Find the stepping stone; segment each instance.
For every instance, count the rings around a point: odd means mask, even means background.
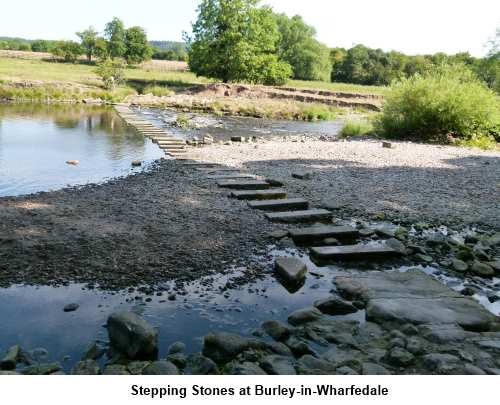
[[[288,199],[279,199],[260,201],[252,201],[248,203],[249,207],[254,209],[275,211],[298,210],[307,210],[309,205],[308,201],[302,198],[290,198]]]
[[[317,225],[317,226],[302,228],[298,228],[290,230],[290,235],[295,243],[302,243],[311,242],[328,238],[345,239],[354,239],[358,237],[359,233],[356,229],[346,226]]]
[[[249,174],[235,173],[237,174],[229,174],[213,175],[209,175],[205,177],[208,179],[216,180],[231,179],[255,179],[256,177],[255,175]]]
[[[270,188],[270,185],[266,181],[260,180],[243,180],[239,181],[235,180],[217,180],[217,185],[222,188],[225,188],[237,190],[262,190]]]
[[[416,325],[427,325],[425,326],[439,325],[442,330],[446,325],[459,325],[466,330],[479,332],[486,331],[499,326],[497,318],[478,303],[469,297],[465,297],[446,286],[437,280],[421,271],[413,271],[388,273],[384,272],[375,272],[352,276],[341,276],[335,278],[335,283],[340,294],[345,297],[364,301],[366,305],[366,320],[378,323],[384,323],[392,325],[401,325],[409,323]]]
[[[357,245],[339,246],[333,246],[315,247],[311,248],[311,252],[314,257],[324,260],[352,260],[375,259],[380,259],[391,258],[401,256],[402,253],[386,245]]]
[[[332,218],[332,212],[322,209],[309,209],[311,210],[295,211],[291,211],[272,213],[265,213],[266,218],[273,222],[289,223],[300,222],[310,222],[320,220],[328,220]]]
[[[208,168],[200,167],[202,168],[197,168],[197,170],[203,172],[207,173],[224,172],[233,172],[237,171],[238,173],[240,170],[241,169],[233,168],[218,168],[220,169],[212,168]]]
[[[184,150],[186,147],[183,145],[159,145],[160,149],[175,150]]]
[[[234,191],[231,193],[231,197],[241,200],[265,200],[283,198],[287,197],[286,191],[282,189],[269,189],[271,190],[251,191]]]

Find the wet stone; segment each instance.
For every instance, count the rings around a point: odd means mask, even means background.
[[[79,304],[73,303],[69,303],[71,304],[67,304],[63,309],[64,312],[72,312],[76,311],[79,307]]]
[[[362,364],[362,374],[365,375],[390,375],[391,373],[384,367],[378,364],[374,363],[367,362]]]
[[[142,371],[142,375],[178,375],[179,371],[176,366],[172,363],[164,360],[159,360],[161,361],[156,361],[150,364]]]
[[[224,332],[215,332],[217,333],[212,333],[204,337],[203,350],[203,355],[220,364],[226,363],[230,361],[243,351],[250,349],[261,349],[265,348],[265,343],[256,339],[246,338],[236,334]]]
[[[200,354],[196,354],[188,357],[188,364],[189,374],[194,375],[214,375],[218,374],[218,370],[217,365],[214,361]]]
[[[286,283],[296,284],[301,283],[305,278],[308,270],[306,265],[300,260],[296,258],[292,257],[281,257],[276,259],[275,264],[275,270],[279,277],[283,279]]]
[[[289,315],[288,321],[291,325],[296,326],[315,321],[321,318],[322,314],[318,309],[313,307],[305,308],[296,311]]]
[[[357,312],[358,309],[348,302],[338,297],[333,296],[333,297],[315,301],[314,306],[319,309],[322,313],[330,315],[345,315]]]
[[[453,270],[458,271],[456,272],[462,273],[466,272],[468,269],[468,264],[465,262],[461,260],[457,259],[453,259],[452,262],[452,266]]]
[[[133,312],[125,311],[112,314],[108,319],[107,327],[111,345],[115,349],[125,354],[131,359],[154,359],[158,351],[158,333],[150,324]]]
[[[289,328],[284,324],[279,321],[271,320],[263,323],[262,328],[267,334],[277,341],[281,341],[285,340],[289,337],[291,332]]]
[[[402,367],[410,365],[414,360],[414,355],[404,349],[400,347],[395,347],[389,351],[386,357],[386,361],[390,364],[398,367]]]
[[[495,274],[495,270],[494,272],[493,268],[486,264],[478,261],[476,261],[472,264],[471,269],[471,271],[475,274],[482,277],[493,277]]]
[[[231,375],[266,375],[266,372],[258,365],[254,363],[250,362],[245,362],[241,363],[230,364],[229,371]]]
[[[15,346],[10,347],[5,355],[0,362],[0,370],[14,370],[20,358],[21,354],[21,349],[19,345],[15,345]]]
[[[72,374],[77,375],[98,375],[102,372],[101,371],[99,366],[95,360],[84,360],[79,362],[74,366],[72,370]]]
[[[107,366],[106,366],[102,374],[105,375],[129,375],[131,374],[127,371],[127,367],[123,365],[109,365]]]
[[[296,375],[296,371],[290,358],[282,356],[276,355],[270,355],[261,360],[260,366],[267,374],[276,375]]]

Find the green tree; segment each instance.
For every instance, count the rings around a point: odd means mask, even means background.
[[[137,64],[142,62],[151,58],[153,52],[151,48],[148,43],[147,36],[145,30],[140,27],[136,26],[130,28],[126,30],[125,37],[125,44],[126,50],[124,56],[128,64]]]
[[[71,41],[58,41],[55,46],[51,52],[56,57],[64,59],[65,62],[69,62],[74,63],[76,62],[79,56],[83,54],[83,50],[81,46],[77,42]]]
[[[105,31],[105,37],[108,42],[108,53],[111,58],[123,57],[126,51],[125,38],[125,28],[123,22],[119,19],[115,17],[112,21],[106,24]]]
[[[91,62],[95,52],[96,44],[98,33],[91,25],[89,28],[81,32],[77,32],[76,35],[80,38],[82,47],[85,51],[87,58],[88,62]]]
[[[300,16],[288,17],[284,14],[278,14],[276,17],[280,35],[280,39],[278,47],[278,55],[281,60],[285,61],[291,65],[296,79],[329,81],[332,69],[332,65],[330,59],[330,49],[315,39],[316,32],[314,28],[306,24]]]
[[[108,58],[99,62],[95,71],[98,76],[100,76],[103,82],[104,86],[107,90],[113,90],[117,86],[124,82],[124,64],[120,61],[115,61]]]
[[[267,7],[262,8],[258,7],[259,0],[202,0],[198,10],[198,19],[193,25],[193,39],[189,38],[189,68],[198,75],[215,78],[227,82],[243,82],[273,84],[284,84],[291,75],[292,71],[290,66],[285,62],[279,61],[276,52],[279,39],[279,34],[277,24],[271,9]]]
[[[96,40],[94,50],[94,55],[101,60],[109,58],[109,52],[108,45],[107,41],[103,38],[99,36]]]

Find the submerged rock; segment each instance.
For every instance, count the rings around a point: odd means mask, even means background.
[[[322,313],[330,315],[345,315],[357,312],[359,310],[350,303],[338,297],[332,297],[320,300],[314,302],[314,306],[322,312]]]
[[[286,325],[279,321],[271,320],[263,323],[262,328],[267,334],[277,341],[282,341],[287,339],[290,335],[290,329]]]
[[[313,307],[307,307],[309,308],[304,308],[296,311],[289,315],[288,321],[291,325],[296,326],[315,321],[321,318],[322,314],[317,308]]]
[[[79,304],[73,303],[71,303],[64,306],[63,311],[66,312],[72,312],[76,311],[79,307]]]
[[[158,336],[157,332],[150,324],[133,312],[125,311],[112,314],[108,319],[107,325],[111,346],[120,352],[125,354],[131,359],[152,359],[156,358],[158,351]]]

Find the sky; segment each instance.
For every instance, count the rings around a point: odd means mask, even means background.
[[[302,15],[307,23],[317,28],[318,39],[331,47],[350,47],[358,43],[388,51],[395,50],[410,54],[423,54],[439,52],[453,53],[468,51],[475,56],[483,56],[486,52],[485,43],[494,35],[496,27],[500,27],[500,0],[327,0],[263,0],[262,4],[269,4],[278,12],[284,12],[291,16],[297,14]],[[200,0],[2,0],[0,19],[0,35],[33,39],[76,39],[74,33],[91,25],[101,32],[105,24],[115,16],[121,18],[127,26],[138,25],[147,29],[149,39],[181,41],[183,31],[190,30],[190,23],[196,19],[196,9]]]

